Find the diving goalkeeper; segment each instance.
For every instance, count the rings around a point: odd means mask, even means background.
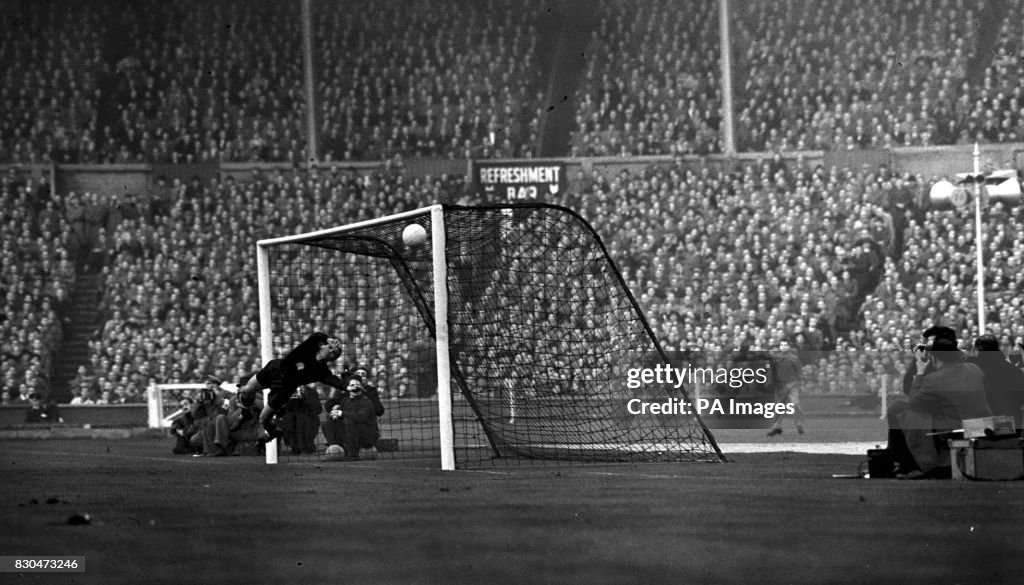
[[[315,332],[287,354],[284,358],[271,360],[257,373],[249,378],[247,382],[239,385],[237,400],[241,406],[248,407],[255,403],[257,392],[265,388],[270,389],[267,401],[260,414],[259,420],[267,435],[260,440],[267,443],[277,438],[283,434],[277,425],[276,414],[287,405],[300,386],[318,382],[340,389],[345,389],[345,380],[332,373],[326,363],[336,360],[342,354],[342,344],[340,340],[321,332]]]

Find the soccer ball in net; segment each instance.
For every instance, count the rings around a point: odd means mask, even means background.
[[[418,246],[424,243],[428,237],[425,229],[422,225],[413,223],[407,226],[403,231],[402,237],[405,244],[411,247]]]

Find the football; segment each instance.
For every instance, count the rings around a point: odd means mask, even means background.
[[[427,232],[423,226],[414,223],[409,225],[404,229],[402,237],[405,244],[410,247],[422,245],[427,240]]]
[[[340,445],[332,444],[327,447],[324,456],[324,461],[331,461],[342,460],[344,457],[344,451]]]

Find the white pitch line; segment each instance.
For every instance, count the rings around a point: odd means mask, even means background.
[[[873,442],[846,442],[824,443],[774,442],[752,443],[719,443],[722,452],[727,455],[731,453],[761,453],[794,452],[814,454],[861,455],[866,455],[867,451],[886,442],[871,441]]]
[[[607,472],[585,471],[580,474],[583,475],[610,476],[627,476],[633,478],[639,478],[660,479],[667,478],[671,479],[680,477],[680,474],[665,475],[667,474],[654,474],[638,473],[633,471],[627,472]]]

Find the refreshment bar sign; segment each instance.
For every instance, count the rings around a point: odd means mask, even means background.
[[[474,161],[474,178],[477,194],[486,201],[494,202],[505,201],[523,201],[544,200],[552,198],[565,189],[565,164],[552,161],[505,162]]]

